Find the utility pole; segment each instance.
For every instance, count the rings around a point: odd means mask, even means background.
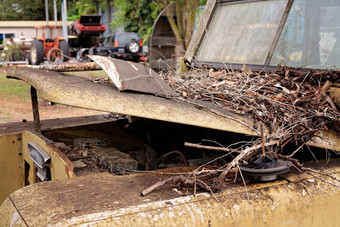
[[[48,0],[45,0],[45,12],[46,22],[46,26],[50,25],[49,24],[49,20],[48,9]]]
[[[53,0],[54,12],[54,16],[55,26],[57,26],[57,9],[56,0]]]
[[[66,40],[66,42],[68,42],[68,38],[67,25],[67,0],[63,0],[62,5],[61,3],[62,19],[62,28],[63,32],[64,40]]]

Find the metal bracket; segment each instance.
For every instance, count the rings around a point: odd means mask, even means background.
[[[37,144],[32,142],[33,143],[28,143],[28,149],[30,153],[30,156],[32,160],[34,163],[34,165],[37,169],[37,175],[41,181],[44,181],[49,180],[49,169],[48,165],[50,160],[50,156]]]

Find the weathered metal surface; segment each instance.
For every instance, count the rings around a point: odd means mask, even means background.
[[[94,116],[71,117],[68,118],[43,120],[41,121],[42,127],[42,131],[57,129],[72,127],[103,123],[116,121],[117,120],[109,115],[92,115]],[[0,124],[0,136],[4,135],[13,134],[20,134],[24,130],[34,130],[34,126],[32,121],[25,122],[18,122],[6,123]]]
[[[197,28],[194,33],[189,45],[185,54],[185,58],[190,62],[194,59],[198,51],[199,47],[208,28],[209,24],[216,9],[218,2],[217,0],[208,0],[206,4],[203,11],[201,16],[200,21],[197,26]]]
[[[21,135],[4,135],[0,137],[0,146],[1,150],[0,155],[0,187],[1,185],[0,194],[0,203],[2,203],[5,198],[10,194],[16,190],[24,186],[23,184],[24,180],[23,164],[23,160],[21,152]]]
[[[138,163],[135,159],[131,158],[129,154],[122,152],[117,149],[112,147],[106,148],[101,147],[99,148],[90,148],[89,151],[92,152],[94,157],[99,161],[101,165],[108,169],[110,173],[120,174],[124,174],[127,170],[130,171],[137,171],[138,169]]]
[[[93,55],[88,56],[99,65],[102,67],[102,68],[108,75],[117,88],[121,91],[128,90],[148,93],[153,94],[169,96],[178,96],[164,81],[156,72],[149,68],[141,64],[115,59],[108,57],[99,56]]]
[[[8,197],[2,204],[0,207],[0,213],[6,215],[1,215],[0,222],[0,226],[21,227],[27,226],[23,220],[20,214],[16,209],[12,202]],[[0,202],[2,201],[1,199]]]
[[[29,167],[28,182],[31,184],[37,183],[37,178],[33,160],[31,159],[27,144],[30,142],[35,143],[45,151],[49,155],[51,159],[49,163],[49,167],[51,172],[51,180],[56,180],[75,177],[74,171],[74,167],[71,161],[58,149],[52,144],[48,144],[48,139],[43,136],[36,133],[31,132],[27,131],[23,131],[22,136],[22,152],[23,160],[29,164],[30,168]]]
[[[219,202],[215,200],[213,196],[207,193],[200,193],[195,196],[178,197],[178,194],[172,191],[173,185],[166,185],[144,197],[139,196],[141,191],[166,176],[155,174],[141,174],[125,176],[113,176],[106,173],[93,175],[55,182],[45,182],[21,189],[13,193],[10,197],[28,226],[46,225],[75,226],[81,225],[106,226],[231,226],[287,226],[337,226],[340,220],[337,210],[340,197],[340,190],[332,185],[306,174],[296,172],[284,176],[290,181],[284,180],[267,183],[247,184],[247,192],[242,184],[232,184],[222,192],[215,194]],[[340,174],[339,163],[339,159],[331,166],[326,167],[322,170],[339,178]],[[14,215],[3,211],[4,204],[0,210],[1,217]]]
[[[54,72],[46,72],[41,70],[31,69],[16,69],[8,74],[9,77],[23,80],[33,86],[38,90],[41,97],[52,102],[84,108],[146,118],[171,122],[202,127],[245,134],[258,136],[259,134],[254,127],[258,124],[253,119],[243,116],[224,111],[220,109],[205,103],[188,103],[179,99],[167,99],[150,95],[124,92],[119,92],[113,87],[97,84],[80,77]],[[331,131],[319,132],[318,135],[322,135],[322,139],[315,137],[307,143],[309,145],[334,150],[340,151],[340,134]]]
[[[203,127],[247,134],[254,134],[255,132],[251,129],[255,122],[251,119],[234,114],[223,112],[220,109],[209,107],[210,110],[204,108],[204,104],[197,105],[184,102],[180,100],[167,99],[151,95],[122,92],[118,92],[115,88],[94,83],[81,77],[62,74],[55,72],[48,72],[32,69],[17,69],[8,74],[11,77],[20,79],[35,87],[38,91],[41,97],[52,102],[79,107],[140,117]]]
[[[39,111],[38,101],[36,89],[32,86],[31,87],[30,91],[31,93],[31,99],[33,114],[34,123],[34,127],[36,132],[41,133],[41,124],[40,120]]]

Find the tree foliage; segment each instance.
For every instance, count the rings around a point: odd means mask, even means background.
[[[7,20],[5,21],[26,20],[45,20],[45,4],[44,0],[19,0],[21,1],[15,0],[0,0],[0,20],[2,21]],[[50,12],[53,12],[53,3],[50,8]]]
[[[98,8],[102,9],[106,9],[108,4],[113,0],[68,0],[68,20],[75,20],[79,19],[81,15],[92,14],[97,14],[97,12]]]
[[[138,32],[144,42],[148,41],[150,37],[153,24],[158,15],[163,8],[153,0],[129,0],[131,1],[123,0],[115,0],[114,5],[117,10],[115,13],[115,17],[111,24],[112,27],[117,27],[124,26],[126,31],[134,32]]]

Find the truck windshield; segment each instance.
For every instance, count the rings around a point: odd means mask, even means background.
[[[303,0],[295,0],[277,45],[270,63],[272,65],[283,64],[296,67],[317,68],[340,68],[340,21],[338,17],[340,14],[340,0],[325,0],[321,1]]]
[[[279,64],[295,67],[318,68],[340,68],[340,21],[337,17],[340,13],[340,0],[325,0],[321,1],[305,0],[294,0],[287,17],[284,13],[288,5],[288,0],[270,0],[268,1],[249,1],[221,3],[217,8],[197,53],[196,60],[201,61],[208,61],[230,63],[269,65],[275,66]]]

